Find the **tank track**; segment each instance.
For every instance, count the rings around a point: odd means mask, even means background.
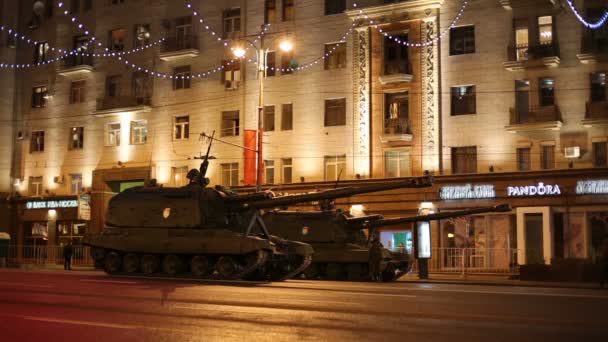
[[[305,255],[301,264],[296,268],[290,272],[286,274],[281,276],[277,279],[271,279],[274,281],[284,281],[284,280],[292,278],[300,274],[311,264],[312,260],[312,255]]]

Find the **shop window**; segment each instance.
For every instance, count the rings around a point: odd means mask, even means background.
[[[123,28],[119,28],[121,29],[115,29],[110,31],[109,34],[109,40],[110,44],[109,49],[112,51],[122,51],[125,49],[125,45],[127,30]]]
[[[69,221],[58,221],[57,224],[57,243],[60,245],[65,245],[69,243],[76,245],[81,244],[83,236],[86,234],[87,228],[87,224],[84,222],[75,221],[77,222]],[[72,257],[80,257],[79,255],[75,255]]]
[[[339,99],[325,99],[325,106],[324,125],[325,127],[334,126],[342,126],[346,124],[346,98],[341,98]]]
[[[276,0],[265,0],[265,2],[264,23],[267,24],[275,23],[276,21]]]
[[[240,126],[239,111],[226,111],[221,113],[221,119],[222,117],[221,126],[221,131],[220,136],[239,136]]]
[[[171,176],[174,186],[179,187],[186,186],[189,182],[189,181],[187,177],[188,172],[188,168],[187,166],[183,166],[181,167],[172,167],[172,176]]]
[[[39,64],[45,62],[47,59],[47,54],[49,50],[49,44],[46,42],[38,42],[40,43],[36,43],[34,53],[34,62],[35,64]]]
[[[266,184],[275,184],[275,165],[273,160],[265,160],[264,163],[265,183]]]
[[[263,127],[264,131],[269,132],[274,131],[275,129],[275,106],[271,105],[269,106],[264,106],[264,114]]]
[[[266,67],[267,65],[266,73],[266,77],[274,77],[276,74],[276,52],[274,51],[268,51],[266,55]]]
[[[408,125],[409,119],[409,92],[401,92],[399,93],[386,93],[384,96],[384,128],[385,134],[408,134],[410,130]]]
[[[608,160],[607,156],[608,150],[607,146],[608,144],[607,142],[594,142],[593,145],[594,167],[608,167]]]
[[[345,178],[346,164],[346,156],[325,156],[324,161],[325,177],[325,181],[334,181]]]
[[[109,146],[120,146],[121,144],[121,124],[119,123],[110,123],[112,124],[108,124],[106,129],[107,131],[107,138],[106,145]]]
[[[137,48],[145,46],[149,44],[150,44],[151,38],[151,29],[149,24],[139,24],[134,26],[134,47]]]
[[[33,88],[32,101],[32,108],[42,108],[46,107],[47,101],[48,92],[46,86],[38,86]]]
[[[471,146],[469,147],[454,147],[451,149],[452,161],[452,173],[454,174],[477,173],[477,146]]]
[[[554,80],[550,78],[542,78],[539,83],[540,83],[540,106],[551,106],[555,105],[555,99]]]
[[[293,128],[293,104],[289,103],[291,104],[282,104],[281,109],[282,107],[281,126],[281,130],[285,131],[288,130],[292,130]]]
[[[408,48],[397,41],[408,42],[408,34],[395,34],[392,39],[384,36],[383,74],[386,75],[411,74],[409,58],[409,52]]]
[[[189,89],[191,86],[191,79],[190,81],[191,73],[191,68],[188,64],[188,66],[180,66],[173,69],[173,90],[185,89]]]
[[[227,186],[236,186],[240,183],[238,182],[239,170],[239,163],[226,163],[221,165],[222,185]]]
[[[291,21],[295,19],[295,0],[282,0],[282,15],[283,21]]]
[[[475,30],[474,26],[464,26],[460,27],[450,28],[450,55],[458,55],[475,53]]]
[[[283,51],[281,55],[281,74],[284,75],[292,74],[293,73],[294,63],[293,64],[294,58],[294,53],[292,49],[291,51],[287,51],[287,52]]]
[[[541,146],[541,168],[544,169],[554,169],[555,167],[555,146],[551,145],[543,145],[545,146]]]
[[[476,114],[476,90],[475,86],[457,86],[451,88],[451,116],[461,115]]]
[[[112,75],[106,77],[106,94],[105,92],[106,97],[118,97],[120,94],[120,86],[121,76],[119,75]]]
[[[325,60],[324,67],[325,70],[331,70],[345,68],[346,66],[346,43],[344,42],[337,43],[325,44],[325,55],[328,56]]]
[[[131,121],[131,144],[135,145],[140,144],[146,144],[148,135],[147,120],[140,120],[138,121]]]
[[[31,135],[30,152],[43,152],[45,147],[45,132],[43,131],[33,131]]]
[[[40,177],[29,177],[28,187],[28,191],[30,196],[41,196],[43,193],[43,177],[39,176]]]
[[[185,140],[189,139],[189,116],[179,116],[174,118],[174,139],[177,140]]]
[[[72,81],[70,87],[70,103],[72,104],[85,102],[85,93],[86,81],[84,80],[79,80],[77,81]]]
[[[230,34],[236,32],[241,32],[241,8],[234,8],[224,11],[223,18],[223,24],[225,34]]]
[[[607,99],[607,84],[606,86],[607,80],[606,73],[604,72],[591,73],[591,102],[605,102]]]
[[[79,194],[83,192],[83,187],[82,174],[71,174],[70,177],[70,193],[75,195]]]
[[[283,158],[282,160],[281,158],[282,176],[282,180],[283,184],[288,184],[292,183],[293,166],[293,162],[291,158]]]
[[[402,150],[398,150],[386,151],[384,156],[385,160],[385,178],[407,177],[411,176],[411,164],[410,149],[404,149]]]
[[[517,167],[519,171],[527,171],[531,170],[531,150],[528,146],[527,148],[517,148]]]
[[[339,14],[345,11],[346,9],[346,0],[325,0],[325,15],[330,15]]]
[[[78,150],[83,149],[84,143],[84,127],[73,127],[70,129],[69,142],[69,149],[72,150]]]

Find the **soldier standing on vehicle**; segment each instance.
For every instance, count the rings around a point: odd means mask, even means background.
[[[380,268],[381,270],[382,252],[382,245],[376,236],[372,241],[369,252],[369,267],[370,277],[372,281],[381,281],[381,273]]]
[[[64,270],[71,270],[71,261],[73,252],[73,248],[71,242],[69,242],[69,243],[65,245],[63,249],[64,261]]]

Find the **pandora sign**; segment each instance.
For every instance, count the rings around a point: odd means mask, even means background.
[[[550,196],[561,195],[561,190],[559,185],[553,184],[555,185],[545,184],[540,181],[537,185],[525,186],[507,186],[507,196],[511,197],[534,196]]]

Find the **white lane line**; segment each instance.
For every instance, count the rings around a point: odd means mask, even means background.
[[[24,283],[6,282],[0,282],[0,285],[9,285],[17,287],[27,287],[46,288],[51,288],[55,286],[51,285],[46,285],[32,284]]]
[[[95,283],[102,283],[121,284],[138,284],[138,282],[132,281],[122,281],[106,280],[102,280],[84,279],[79,280],[82,282]]]
[[[411,291],[419,291],[442,292],[463,293],[486,294],[512,295],[529,296],[559,297],[583,298],[602,299],[608,300],[608,296],[591,295],[581,294],[564,294],[558,293],[526,292],[493,291],[467,290],[446,289],[426,288],[412,288]]]

